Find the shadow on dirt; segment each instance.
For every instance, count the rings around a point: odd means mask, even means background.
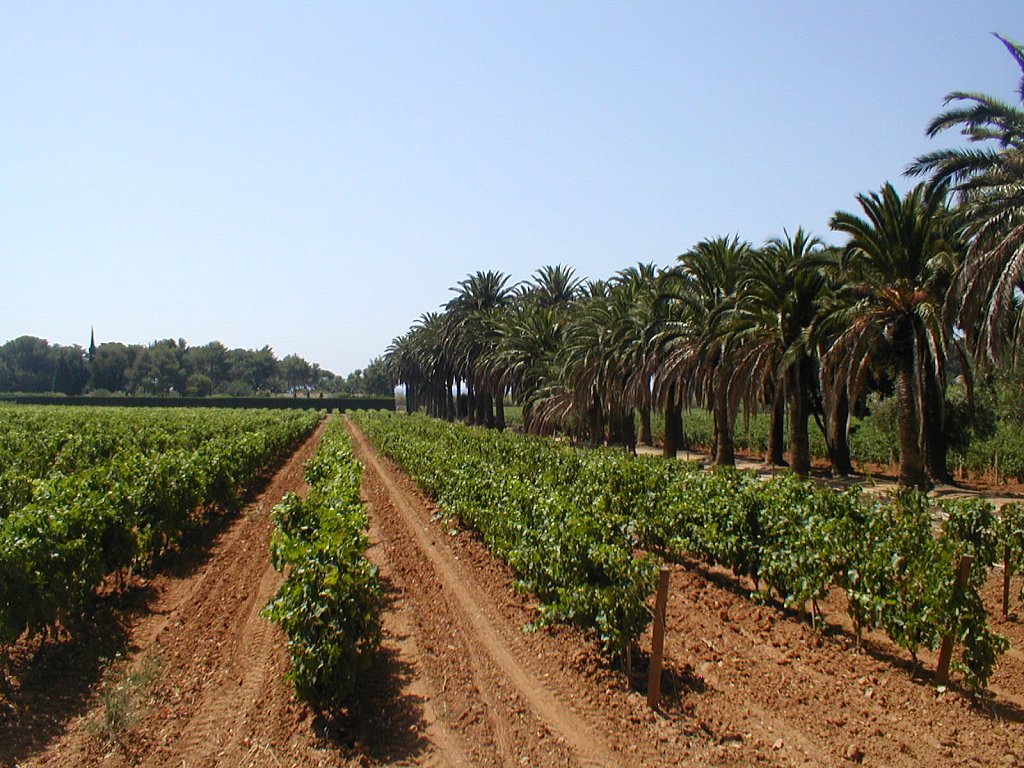
[[[326,713],[318,717],[314,727],[319,737],[347,753],[365,756],[372,764],[389,764],[414,758],[430,748],[430,742],[424,735],[427,725],[424,715],[424,701],[422,697],[406,692],[409,684],[416,677],[416,669],[408,662],[401,659],[397,650],[386,645],[380,648],[373,664],[362,675],[356,686],[356,694],[346,709],[335,713]],[[390,580],[382,578],[381,583],[385,595],[382,611],[394,610],[393,605],[401,596]]]
[[[11,679],[0,701],[0,766],[14,766],[19,761],[46,748],[49,742],[61,734],[69,721],[89,710],[93,692],[101,679],[109,661],[126,650],[127,628],[134,616],[144,613],[155,594],[149,586],[131,588],[97,599],[88,617],[58,638],[47,640],[40,638],[20,643],[11,655]]]
[[[681,663],[669,658],[664,658],[661,674],[659,704],[657,708],[662,714],[670,716],[678,715],[686,713],[687,697],[692,694],[705,694],[709,689],[703,676],[697,674],[692,665],[688,663]],[[633,690],[646,695],[648,690],[650,665],[650,656],[647,652],[634,651],[629,684]]]
[[[128,630],[134,620],[152,613],[158,594],[148,579],[134,576],[122,587],[116,586],[117,580],[113,576],[92,600],[83,617],[65,627],[54,628],[51,637],[22,638],[11,650],[9,666],[5,671],[0,660],[0,768],[8,768],[43,750],[64,731],[69,723],[89,710],[104,672],[112,660],[133,650],[128,644]],[[206,510],[178,546],[157,557],[147,571],[177,579],[187,578],[205,567],[217,543],[240,514],[260,513],[252,505],[269,484],[274,469],[263,473],[242,495],[238,511]]]
[[[876,660],[905,673],[915,684],[927,687],[934,687],[934,669],[927,666],[919,659],[915,661],[895,648],[865,636],[860,643],[860,651]],[[754,585],[746,578],[737,577],[710,567],[703,561],[685,556],[662,552],[665,559],[694,573],[721,589],[745,600],[750,600]],[[1024,724],[1024,709],[1013,702],[1002,700],[996,701],[986,695],[977,695],[961,686],[955,679],[947,687],[958,694],[973,701],[980,711],[991,717]],[[851,653],[856,652],[856,637],[848,628],[830,621],[827,615],[821,619],[820,638],[849,649]],[[809,625],[810,617],[808,613],[785,607],[781,602],[773,598],[762,602],[766,607],[776,610],[787,621]]]

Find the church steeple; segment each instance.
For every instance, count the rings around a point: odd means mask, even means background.
[[[94,359],[97,347],[96,348],[94,328],[95,327],[91,326],[90,337],[90,341],[88,353],[88,358],[90,361]]]

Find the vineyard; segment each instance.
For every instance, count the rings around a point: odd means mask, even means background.
[[[11,643],[24,633],[50,631],[56,624],[73,625],[96,588],[108,578],[146,567],[156,557],[177,545],[208,511],[237,507],[240,491],[252,483],[260,472],[312,430],[321,417],[318,413],[288,412],[167,411],[154,409],[58,409],[0,406],[0,643]]]
[[[843,590],[856,634],[879,628],[916,659],[919,649],[937,650],[946,636],[959,640],[959,656],[954,665],[970,689],[983,688],[1007,642],[991,630],[979,595],[988,570],[1004,552],[1019,560],[1023,517],[1018,506],[1010,506],[998,521],[985,501],[932,501],[922,494],[907,491],[886,502],[854,491],[835,493],[789,474],[763,483],[756,476],[725,469],[708,474],[691,465],[633,456],[611,450],[581,451],[543,439],[471,429],[424,418],[363,414],[357,420],[382,452],[402,466],[448,515],[481,533],[486,543],[518,574],[523,587],[544,600],[541,621],[570,621],[593,629],[608,653],[621,655],[648,625],[647,601],[653,590],[657,557],[695,556],[754,580],[754,600],[779,599],[785,607],[808,611],[811,622],[821,622],[817,607],[833,587]],[[965,556],[975,563],[964,580],[957,581],[959,564]]]
[[[1024,768],[1024,48],[1020,1],[985,3],[819,4],[804,3],[202,3],[14,3],[0,8],[8,68],[4,250],[8,338],[0,339],[0,768]],[[813,118],[792,105],[811,94]]]
[[[940,501],[915,492],[884,499],[854,490],[836,492],[787,473],[773,478],[607,449],[580,449],[553,439],[476,428],[391,412],[358,412],[346,420],[307,412],[9,407],[0,408],[3,644],[19,655],[0,721],[0,766],[236,764],[240,765],[699,765],[937,765],[999,751],[1000,764],[1015,765],[1016,718],[1024,718],[1015,589],[1005,618],[998,609],[998,563],[1013,567],[1024,548],[1024,510],[1013,504],[998,513],[984,500]],[[90,641],[99,594],[131,594],[135,582],[156,596],[133,619],[116,661],[70,664]],[[659,569],[672,572],[662,706],[652,711],[641,691],[650,654],[651,608]],[[111,696],[134,685],[139,714],[111,736]],[[53,697],[45,685],[27,699],[34,675],[65,680],[79,698]],[[220,532],[197,552],[194,533],[213,521]],[[268,485],[256,499],[240,494],[259,477]],[[204,565],[161,574],[181,557]],[[61,706],[82,714],[65,720]]]

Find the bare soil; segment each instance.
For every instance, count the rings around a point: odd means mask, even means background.
[[[289,666],[282,632],[258,615],[281,581],[269,562],[270,509],[289,491],[304,493],[303,462],[312,456],[322,432],[322,425],[276,472],[240,514],[218,518],[159,575],[100,601],[98,622],[60,642],[41,645],[35,659],[25,658],[0,729],[0,764],[28,766],[262,766],[281,765],[332,766],[332,746],[317,734],[313,714],[296,700],[284,676]],[[115,682],[101,674],[115,659],[115,669],[154,669],[152,683],[127,694],[124,718],[117,718]]]
[[[823,605],[829,623],[815,632],[800,614],[749,601],[750,585],[717,568],[686,560],[672,566],[662,707],[657,713],[648,708],[644,697],[647,638],[633,658],[633,678],[602,660],[591,637],[572,627],[525,631],[538,616],[536,602],[515,590],[514,577],[473,534],[451,529],[407,479],[350,426],[358,455],[365,465],[363,489],[371,519],[371,559],[379,566],[386,593],[383,647],[347,711],[316,714],[295,698],[286,679],[285,637],[258,614],[280,581],[268,562],[269,510],[285,491],[303,492],[302,463],[315,449],[318,434],[303,445],[241,514],[213,528],[167,573],[100,600],[91,624],[70,637],[16,649],[16,680],[0,708],[0,765],[41,766],[473,766],[710,765],[733,766],[1024,766],[1024,629],[1017,613],[1000,618],[1001,571],[995,571],[985,593],[995,629],[1009,637],[1013,648],[1001,658],[987,697],[977,699],[954,687],[940,690],[930,681],[935,659],[926,655],[918,666],[881,636],[870,635],[857,650],[838,593]],[[139,697],[137,719],[115,735],[102,729],[107,704],[101,659],[120,653],[126,668],[141,668],[156,659],[157,677]]]

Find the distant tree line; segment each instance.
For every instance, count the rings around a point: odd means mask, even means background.
[[[388,395],[393,391],[380,361],[375,359],[364,369],[358,369],[346,376],[340,376],[294,354],[279,359],[268,345],[258,349],[229,349],[219,341],[192,347],[183,339],[163,339],[146,345],[111,342],[93,345],[87,350],[78,345],[50,344],[47,340],[31,336],[22,336],[0,345],[0,392],[46,393],[53,392],[68,395],[122,393],[131,395],[248,396],[259,394],[302,394],[315,391],[341,395],[370,394]]]

